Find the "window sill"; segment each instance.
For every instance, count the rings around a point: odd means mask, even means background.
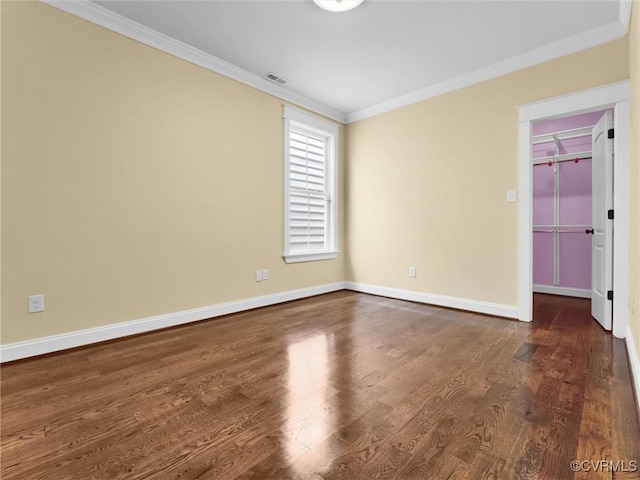
[[[291,263],[295,263],[313,261],[325,260],[334,259],[338,257],[338,252],[322,252],[320,253],[311,253],[291,254],[283,255],[283,259],[287,264]]]

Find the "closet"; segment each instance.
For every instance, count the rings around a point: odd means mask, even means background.
[[[592,159],[592,128],[603,115],[602,111],[546,121],[533,125],[533,290],[537,292],[591,298],[592,280]]]

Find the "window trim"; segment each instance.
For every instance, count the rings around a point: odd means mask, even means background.
[[[283,203],[284,221],[284,237],[283,241],[284,249],[283,259],[287,263],[293,263],[333,259],[337,258],[339,252],[337,248],[338,230],[338,224],[337,220],[338,214],[338,153],[339,125],[330,121],[307,113],[284,104],[283,110],[284,128],[284,199]],[[296,252],[291,251],[289,243],[289,197],[290,191],[289,176],[290,152],[289,148],[291,127],[297,124],[303,129],[316,132],[328,138],[328,142],[326,165],[326,172],[328,203],[327,214],[328,218],[327,225],[327,246],[324,250]]]

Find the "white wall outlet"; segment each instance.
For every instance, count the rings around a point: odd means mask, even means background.
[[[416,267],[409,267],[409,277],[414,278],[416,278],[417,274],[417,270]]]
[[[262,271],[261,269],[257,270],[256,269],[255,276],[255,280],[256,282],[260,282],[263,280],[263,276]]]
[[[507,190],[506,195],[506,199],[507,203],[515,203],[517,200],[517,191],[515,190]]]
[[[28,298],[28,313],[35,313],[44,311],[44,295],[40,294],[41,295],[30,295]]]
[[[262,280],[267,281],[265,280],[269,280],[269,270],[267,269],[262,269]]]

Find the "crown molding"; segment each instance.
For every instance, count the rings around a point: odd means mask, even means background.
[[[129,19],[88,0],[40,0],[41,2],[174,56],[306,109],[344,124],[358,121],[473,85],[526,68],[625,37],[629,25],[632,2],[628,0],[619,0],[619,19],[598,27],[534,49],[524,53],[496,63],[409,93],[350,113],[343,112],[281,86],[269,82],[263,78],[216,57]]]
[[[241,83],[344,124],[346,120],[346,114],[340,111],[278,85],[269,82],[263,78],[216,57],[127,18],[88,0],[39,0],[43,3],[97,25],[206,69],[237,81]]]
[[[479,69],[448,79],[444,81],[387,101],[347,114],[346,122],[351,123],[406,106],[479,83],[564,56],[616,40],[625,36],[625,27],[617,20],[598,27],[534,49],[524,53]]]

